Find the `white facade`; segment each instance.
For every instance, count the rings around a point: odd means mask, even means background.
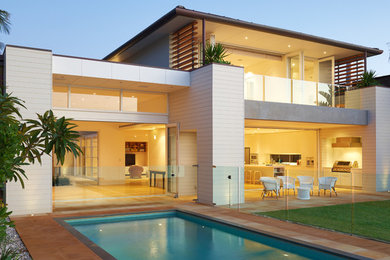
[[[55,115],[69,117],[82,121],[167,124],[179,123],[179,165],[184,167],[178,177],[178,195],[196,195],[199,202],[207,204],[232,204],[244,201],[244,123],[246,119],[289,122],[289,118],[294,118],[293,122],[312,123],[318,124],[320,138],[343,136],[361,136],[363,140],[363,188],[368,191],[385,191],[390,189],[390,136],[389,132],[390,120],[387,114],[389,108],[390,89],[381,87],[367,88],[348,93],[347,108],[364,110],[368,112],[336,108],[316,108],[315,114],[310,114],[311,108],[307,106],[308,113],[292,113],[296,111],[303,111],[305,107],[301,105],[272,103],[272,106],[265,106],[268,102],[258,101],[244,102],[244,68],[219,64],[212,64],[189,72],[69,57],[53,56],[50,51],[8,46],[5,53],[5,72],[7,91],[26,101],[27,110],[21,110],[24,118],[34,118],[36,113],[41,113],[52,108],[52,99],[53,77],[57,80],[64,79],[68,82],[86,82],[91,86],[105,87],[109,86],[115,89],[128,89],[138,91],[144,87],[151,91],[168,93],[168,106],[167,113],[156,113],[113,111],[104,111],[69,108],[54,108]],[[52,159],[45,155],[41,165],[37,164],[26,167],[27,180],[25,189],[22,189],[19,183],[7,182],[6,201],[15,215],[45,213],[52,212]],[[340,124],[333,116],[339,114],[341,118],[354,115],[349,127],[321,129],[321,124]],[[317,121],[309,116],[322,114],[321,121]],[[259,113],[252,110],[265,109]],[[192,168],[197,166],[197,171]]]

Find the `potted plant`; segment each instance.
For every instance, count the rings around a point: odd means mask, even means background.
[[[225,60],[225,58],[230,54],[227,54],[227,51],[223,45],[219,43],[214,44],[214,45],[207,42],[205,48],[205,56],[204,60],[203,65],[211,64],[212,63],[231,64],[230,61]]]

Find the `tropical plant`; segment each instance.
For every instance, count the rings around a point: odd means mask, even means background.
[[[219,43],[211,44],[208,42],[206,43],[205,52],[205,56],[203,64],[206,65],[212,63],[217,63],[228,64],[232,64],[228,61],[224,59],[229,55],[223,45]]]
[[[10,24],[11,26],[10,19],[10,15],[7,11],[3,10],[0,10],[0,32],[6,33],[9,34],[10,30]]]
[[[57,161],[63,164],[66,152],[71,152],[77,157],[81,152],[81,148],[77,145],[77,140],[79,136],[78,132],[72,130],[77,126],[69,121],[72,120],[64,117],[56,118],[51,110],[46,111],[43,115],[37,114],[37,120],[29,119],[24,120],[18,108],[25,108],[23,101],[9,94],[0,94],[0,188],[4,188],[5,183],[12,181],[19,182],[24,189],[24,179],[28,179],[23,166],[32,164],[36,162],[42,163],[42,155],[48,155],[55,154]],[[6,238],[6,228],[13,225],[8,219],[11,212],[7,212],[7,207],[1,201],[0,210],[0,243],[3,243]],[[7,252],[11,253],[12,250]]]
[[[328,85],[328,89],[327,93],[326,91],[319,91],[319,94],[325,98],[325,101],[319,101],[319,106],[332,106],[332,98],[333,94],[332,96],[333,91],[332,89],[332,85]]]
[[[41,164],[41,159],[44,154],[51,155],[52,152],[56,155],[57,161],[63,164],[66,152],[72,152],[76,157],[80,154],[81,150],[77,143],[79,135],[74,129],[76,125],[70,122],[71,119],[55,117],[51,110],[46,111],[43,115],[37,114],[38,120],[28,119],[24,120],[21,115],[18,107],[24,108],[23,101],[9,94],[0,95],[0,151],[0,183],[4,183],[8,181],[19,181],[24,189],[24,183],[23,178],[27,178],[22,166],[31,164],[37,161]]]
[[[358,88],[372,86],[379,85],[379,82],[375,79],[376,75],[376,72],[372,70],[369,71],[365,72],[364,72],[359,81],[357,85],[355,86]]]

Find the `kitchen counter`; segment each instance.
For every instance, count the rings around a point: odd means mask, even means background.
[[[326,177],[328,176],[333,177],[337,177],[338,179],[336,183],[336,186],[341,186],[352,187],[350,186],[357,187],[362,187],[362,169],[360,168],[353,168],[351,169],[351,173],[339,172],[332,172],[332,167],[323,167],[322,176]]]
[[[266,166],[267,165],[262,165],[246,164],[245,167],[245,171],[259,171],[261,177],[274,177],[274,169],[277,168],[284,168],[284,175],[287,175],[292,177],[295,178],[298,176],[306,175],[307,176],[317,176],[316,169],[318,168],[314,167],[308,167],[301,165],[289,165],[277,164]]]

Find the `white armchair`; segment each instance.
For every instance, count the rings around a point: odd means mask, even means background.
[[[314,188],[314,178],[310,176],[297,176],[297,177],[299,181],[300,188],[307,188],[311,190],[313,196]]]
[[[280,180],[276,178],[270,177],[261,177],[260,179],[260,183],[262,183],[264,187],[262,195],[262,199],[263,199],[269,194],[271,194],[271,198],[274,191],[276,195],[276,198],[277,200],[280,192]]]
[[[281,180],[282,181],[283,195],[284,195],[286,188],[288,192],[288,194],[290,189],[293,189],[295,196],[295,178],[288,176],[278,176],[277,178]]]
[[[326,194],[326,190],[329,190],[330,192],[330,198],[333,190],[337,197],[337,193],[335,190],[335,185],[337,181],[337,177],[320,177],[319,180],[319,186],[318,195],[320,195],[320,190],[323,189],[324,191],[324,195]]]

